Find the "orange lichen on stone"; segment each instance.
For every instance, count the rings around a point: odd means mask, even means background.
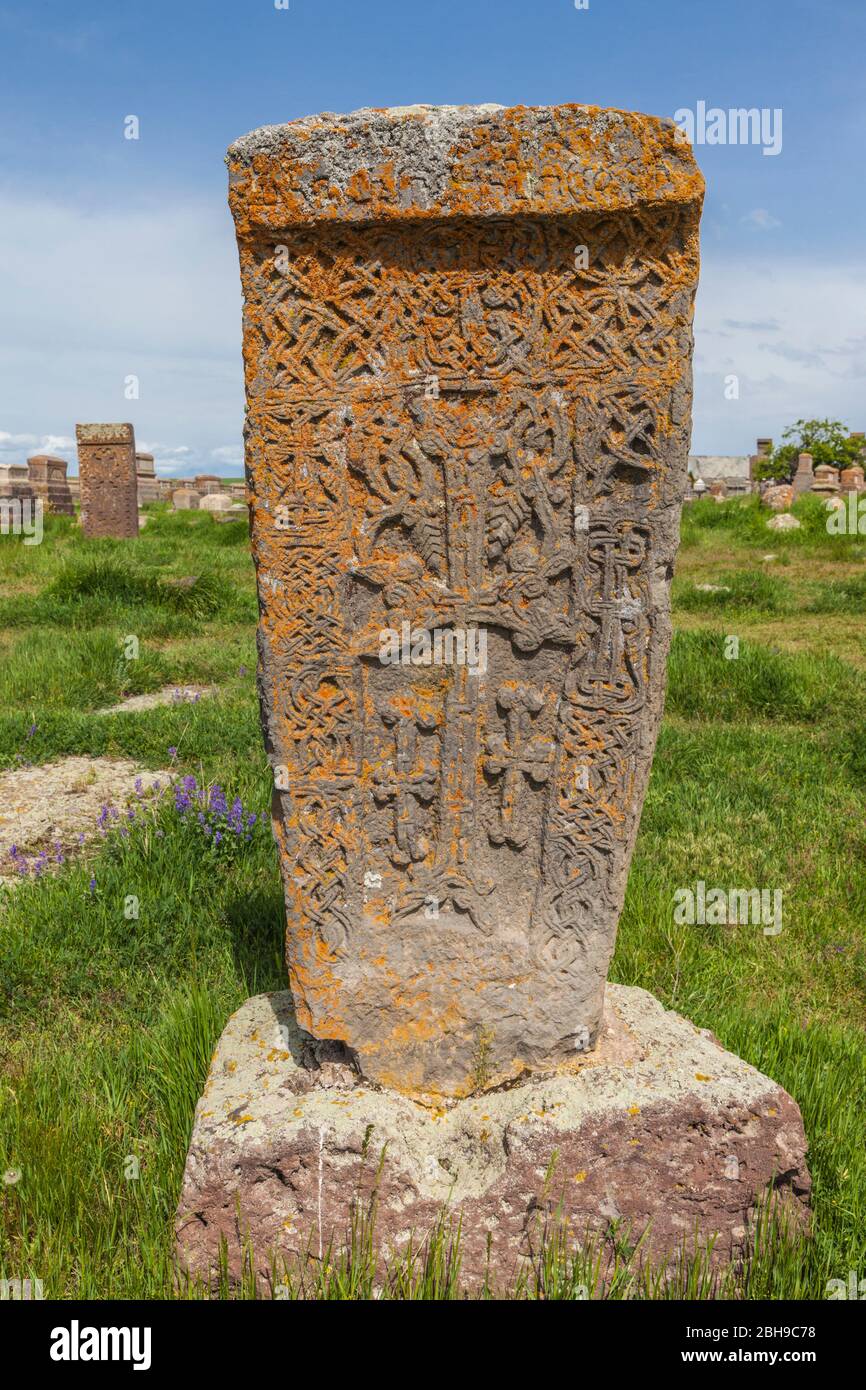
[[[232,145],[228,158],[243,285],[247,463],[260,610],[263,722],[277,781],[272,814],[286,893],[289,979],[302,1029],[349,1045],[366,1077],[412,1094],[456,1097],[534,1069],[579,1070],[597,1037],[607,970],[660,713],[669,626],[666,590],[676,544],[689,430],[691,330],[702,179],[671,121],[569,104],[553,108],[406,108],[314,117],[258,132]]]

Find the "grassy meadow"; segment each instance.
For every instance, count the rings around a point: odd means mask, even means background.
[[[192,1118],[212,1050],[227,1017],[250,993],[284,987],[282,895],[268,817],[270,786],[255,693],[255,589],[245,525],[153,506],[139,540],[85,542],[71,520],[49,517],[41,546],[0,535],[0,772],[73,754],[131,759],[154,771],[167,768],[225,797],[224,835],[208,834],[171,799],[143,800],[134,822],[102,835],[53,873],[25,874],[0,906],[0,1277],[41,1279],[46,1298],[163,1298],[173,1296],[172,1225]],[[813,1238],[795,1240],[767,1221],[752,1264],[719,1288],[696,1266],[665,1283],[639,1273],[624,1242],[608,1297],[721,1296],[822,1299],[828,1280],[866,1272],[866,537],[830,537],[821,505],[808,497],[795,504],[801,530],[774,534],[755,501],[699,502],[686,509],[674,591],[675,629],[666,712],[631,873],[611,977],[645,987],[786,1087],[803,1109],[814,1185]],[[785,925],[777,937],[753,927],[675,925],[674,891],[699,881],[719,886],[782,889]],[[554,1245],[513,1297],[571,1299],[592,1268],[593,1252],[577,1258]],[[459,1251],[439,1246],[418,1270],[397,1272],[385,1289],[393,1297],[459,1297]],[[375,1277],[363,1252],[353,1262],[336,1258],[305,1292],[323,1298],[370,1297]],[[220,688],[217,697],[108,716],[98,711],[128,696],[192,682]],[[124,899],[139,898],[138,919],[124,918]]]

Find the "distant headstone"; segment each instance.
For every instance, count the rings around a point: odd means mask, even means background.
[[[46,511],[57,514],[74,516],[75,508],[67,480],[67,460],[47,454],[40,454],[28,457],[27,466],[30,483],[34,496],[41,499]]]
[[[22,465],[8,464],[0,464],[0,499],[17,499],[21,501],[34,501],[36,496],[32,485],[27,467]]]
[[[840,479],[839,470],[828,464],[819,464],[814,471],[814,479],[811,490],[817,494],[830,495],[838,493],[840,489]]]
[[[199,509],[201,499],[201,495],[195,490],[186,488],[179,488],[174,490],[172,497],[173,510]]]
[[[155,475],[155,461],[152,453],[138,451],[135,456],[136,464],[138,504],[140,506],[146,503],[159,500],[160,494],[159,482]]]
[[[206,494],[201,498],[199,505],[201,510],[216,512],[226,512],[232,509],[234,505],[233,501],[229,494],[221,492]]]
[[[798,457],[798,466],[792,482],[795,498],[812,489],[814,481],[813,464],[813,456],[808,453],[800,453]]]
[[[111,537],[132,538],[138,535],[137,483],[134,435],[132,424],[100,424],[76,424],[81,495],[81,515],[84,534],[89,538]]]
[[[203,496],[215,494],[225,491],[226,489],[225,481],[217,475],[196,475],[194,481],[194,485],[197,491]]]
[[[866,487],[866,481],[864,481],[864,469],[859,465],[854,465],[841,471],[840,478],[840,486],[843,491],[849,491],[862,492]]]

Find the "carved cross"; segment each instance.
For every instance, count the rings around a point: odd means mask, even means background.
[[[584,691],[593,690],[600,699],[608,703],[616,703],[632,691],[636,677],[629,661],[626,634],[636,631],[641,615],[640,595],[629,592],[629,576],[639,570],[645,560],[647,548],[646,538],[640,531],[605,529],[594,532],[590,537],[589,560],[596,570],[595,586],[590,588],[588,609],[600,622],[594,663],[580,680]]]
[[[394,730],[394,756],[373,774],[373,797],[380,806],[393,802],[395,847],[390,852],[395,864],[406,866],[425,857],[429,850],[429,845],[418,824],[418,803],[428,804],[433,798],[436,790],[436,765],[425,762],[420,753],[418,730],[432,730],[436,725],[435,718],[419,712],[406,713],[386,704],[378,710],[385,725]]]
[[[493,844],[507,843],[516,849],[524,848],[530,835],[521,794],[526,781],[541,786],[549,779],[554,752],[553,740],[531,733],[531,719],[544,706],[544,694],[536,688],[526,685],[504,685],[497,691],[497,703],[505,714],[505,734],[493,734],[488,739],[484,768],[491,776],[501,777],[499,803],[496,824],[487,831]]]

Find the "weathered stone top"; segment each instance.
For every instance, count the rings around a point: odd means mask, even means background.
[[[41,453],[28,456],[27,460],[28,464],[33,463],[58,464],[66,467],[67,461],[59,456]]]
[[[89,423],[87,424],[76,424],[76,437],[78,444],[115,444],[119,443],[128,444],[134,442],[134,432],[133,425],[129,423]]]
[[[569,103],[557,107],[419,106],[363,109],[347,115],[327,113],[253,131],[229,146],[229,201],[241,235],[319,221],[379,222],[397,219],[566,215],[575,212],[610,212],[644,205],[701,202],[704,185],[690,148],[671,119]]]

